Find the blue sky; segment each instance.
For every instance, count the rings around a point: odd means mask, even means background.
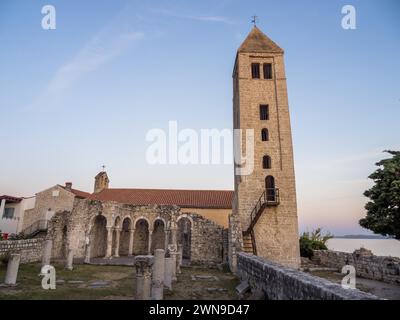
[[[236,50],[251,28],[250,18],[254,13],[259,16],[259,27],[284,49],[294,144],[300,226],[302,230],[321,226],[334,233],[366,233],[356,223],[364,213],[363,206],[366,200],[361,194],[371,183],[366,179],[385,149],[400,149],[400,62],[400,4],[397,0],[369,1],[153,1],[4,1],[0,2],[0,109],[2,116],[0,131],[2,146],[0,165],[0,194],[29,196],[54,184],[71,180],[76,188],[92,191],[93,179],[102,164],[106,164],[112,187],[233,189],[233,170],[231,165],[190,165],[152,166],[146,163],[146,133],[153,128],[167,128],[168,121],[177,120],[179,129],[232,128],[232,69]],[[47,4],[55,5],[57,15],[57,30],[41,29],[41,7]],[[346,4],[354,5],[357,15],[357,30],[341,29],[341,7]]]

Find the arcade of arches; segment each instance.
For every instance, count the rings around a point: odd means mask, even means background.
[[[110,202],[86,200],[82,199],[75,202],[72,212],[57,213],[51,227],[54,231],[53,246],[57,252],[65,252],[66,248],[61,247],[67,242],[69,247],[73,250],[76,258],[84,258],[86,262],[92,258],[111,258],[115,257],[153,254],[155,249],[165,249],[176,250],[181,244],[183,259],[193,264],[215,265],[223,262],[227,252],[225,245],[227,237],[227,229],[196,213],[182,212],[178,206],[168,205],[156,205],[140,206]]]

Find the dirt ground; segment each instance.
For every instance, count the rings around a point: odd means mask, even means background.
[[[41,285],[40,268],[40,264],[28,264],[20,266],[17,283],[14,287],[0,286],[0,299],[27,299],[31,300],[74,299],[82,300],[93,299],[134,299],[135,277],[134,266],[108,266],[86,265],[75,265],[74,271],[67,271],[60,265],[55,265],[57,285],[55,290],[44,290]],[[173,291],[165,290],[165,300],[204,299],[210,300],[217,299],[237,299],[235,288],[240,281],[229,272],[222,271],[215,269],[208,269],[192,267],[184,267],[178,277],[178,281],[173,283]],[[3,280],[6,272],[6,266],[2,265],[0,269],[0,279]]]

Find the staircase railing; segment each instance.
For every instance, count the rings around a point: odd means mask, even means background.
[[[27,236],[33,235],[40,232],[47,231],[48,227],[48,220],[38,220],[20,232]]]
[[[254,227],[261,215],[263,211],[266,206],[274,206],[280,204],[279,189],[275,188],[267,188],[261,195],[255,205],[250,214],[250,223],[246,231],[243,232],[244,235],[250,235],[252,243],[253,248],[253,252],[256,256],[257,252],[254,231]]]

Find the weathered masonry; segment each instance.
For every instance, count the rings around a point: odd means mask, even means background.
[[[235,195],[233,203],[233,215],[230,227],[230,266],[235,269],[236,260],[234,255],[239,251],[248,252],[285,265],[297,268],[300,262],[299,253],[297,210],[292,141],[285,73],[283,50],[255,26],[237,51],[233,74],[233,125],[235,129],[254,129],[254,171],[248,175],[235,175]],[[242,138],[241,145],[236,144],[235,148],[242,151],[253,146],[246,145],[246,139]]]
[[[10,254],[21,254],[21,263],[29,263],[36,262],[40,261],[42,256],[44,238],[37,238],[37,239],[15,240],[4,241],[0,241],[0,256],[10,256]]]
[[[336,284],[324,279],[307,274],[266,260],[260,257],[244,253],[238,253],[237,272],[242,280],[247,282],[253,291],[261,292],[267,300],[373,300],[378,299],[376,296],[356,290],[342,288],[339,284]]]
[[[400,283],[400,258],[385,256],[374,256],[370,250],[362,248],[351,253],[340,252],[327,250],[315,250],[312,260],[324,266],[334,268],[341,270],[343,266],[348,265],[354,266],[356,270],[356,275],[364,278],[376,280],[399,285]]]
[[[123,204],[116,202],[105,202],[93,200],[86,200],[76,199],[73,210],[69,212],[59,212],[51,220],[48,237],[53,240],[53,258],[64,258],[68,248],[74,251],[76,257],[91,259],[95,257],[112,258],[112,257],[153,254],[155,249],[166,249],[171,245],[176,248],[180,243],[183,248],[183,259],[193,264],[198,264],[214,266],[223,262],[228,247],[224,247],[224,228],[214,222],[194,213],[182,212],[178,206],[170,205],[137,205]]]

